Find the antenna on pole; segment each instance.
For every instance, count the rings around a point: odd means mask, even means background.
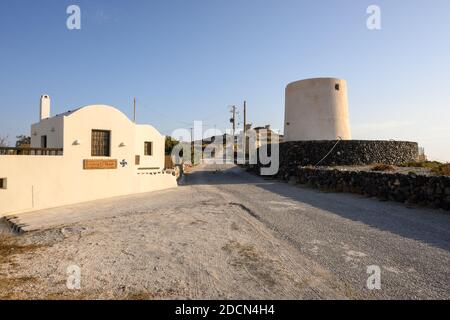
[[[134,109],[133,120],[135,124],[136,122],[136,98],[134,98]]]

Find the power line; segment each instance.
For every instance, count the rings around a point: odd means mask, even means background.
[[[219,112],[213,114],[208,117],[201,119],[190,121],[191,122],[187,121],[177,120],[172,117],[174,116],[170,116],[162,113],[153,109],[152,108],[152,113],[154,113],[167,120],[173,121],[186,125],[190,126],[194,121],[201,121],[204,123],[212,123],[206,120],[208,120],[215,116],[219,114]],[[149,109],[151,109],[146,106],[140,106],[142,108]],[[223,114],[223,111],[220,112],[221,113]]]

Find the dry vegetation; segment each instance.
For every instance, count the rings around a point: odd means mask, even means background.
[[[400,165],[401,167],[405,167],[424,168],[428,168],[432,169],[442,165],[442,163],[435,161],[418,161],[416,162],[407,162]]]
[[[386,172],[391,172],[396,170],[396,168],[394,166],[385,164],[376,164],[371,170],[371,171]]]
[[[430,171],[436,174],[447,176],[450,176],[450,163],[443,164],[443,163],[435,161],[422,161],[418,162],[411,162],[405,163],[400,166],[404,167],[423,168],[427,168],[432,170]]]
[[[13,257],[18,254],[22,254],[28,252],[33,251],[42,247],[43,246],[37,245],[22,245],[18,243],[17,238],[13,237],[14,236],[0,234],[0,265],[7,263],[13,263]]]
[[[0,299],[13,299],[24,298],[16,293],[12,293],[11,288],[35,283],[38,279],[31,277],[15,277],[4,272],[3,266],[8,265],[16,267],[18,266],[14,261],[14,257],[17,255],[35,251],[42,246],[36,245],[22,245],[17,242],[17,239],[9,235],[0,234]]]
[[[8,138],[6,135],[5,137],[1,136],[0,137],[0,147],[7,147],[8,145]]]
[[[437,167],[432,169],[432,173],[433,171],[434,173],[446,176],[450,176],[450,163],[446,163],[448,164],[441,164],[441,165]]]

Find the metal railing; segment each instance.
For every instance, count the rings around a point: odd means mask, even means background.
[[[10,147],[0,147],[0,155],[23,155],[44,156],[58,156],[63,155],[63,148],[30,148]]]

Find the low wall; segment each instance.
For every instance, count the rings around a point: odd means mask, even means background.
[[[417,160],[418,156],[418,144],[414,142],[396,141],[374,141],[350,140],[345,141],[306,141],[284,142],[279,145],[279,170],[275,177],[285,180],[293,181],[326,191],[355,193],[378,198],[382,200],[389,200],[450,210],[450,177],[440,176],[431,176],[410,174],[373,172],[353,170],[349,167],[345,171],[332,168],[334,166],[368,165],[378,163],[396,165]],[[259,164],[247,166],[250,171],[260,174],[261,165]],[[329,153],[329,155],[320,163],[320,167],[313,167]]]
[[[439,176],[426,176],[372,172],[350,171],[343,171],[327,169],[299,168],[294,177],[297,183],[306,185],[324,190],[328,190],[338,192],[348,192],[377,197],[382,200],[389,200],[439,208],[450,210],[450,177]]]
[[[411,174],[404,174],[373,172],[359,171],[345,171],[335,170],[328,168],[298,168],[295,172],[289,179],[301,184],[326,191],[354,193],[372,197],[376,197],[382,200],[388,200],[400,202],[450,210],[450,177],[440,176],[427,176]]]
[[[349,140],[344,140],[340,141],[301,141],[285,142],[280,144],[280,166],[281,170],[286,170],[300,166],[315,165],[320,161],[332,150],[332,151],[321,163],[322,166],[348,165],[360,165],[380,163],[395,165],[416,160],[418,157],[418,144],[414,142],[398,141]]]
[[[129,165],[123,167],[119,165],[117,169],[89,170],[83,170],[83,160],[64,156],[0,156],[0,178],[7,178],[7,187],[0,190],[0,217],[10,214],[38,210],[106,198],[173,188],[177,186],[176,177],[161,170],[138,170],[132,163],[132,158],[128,159]]]

